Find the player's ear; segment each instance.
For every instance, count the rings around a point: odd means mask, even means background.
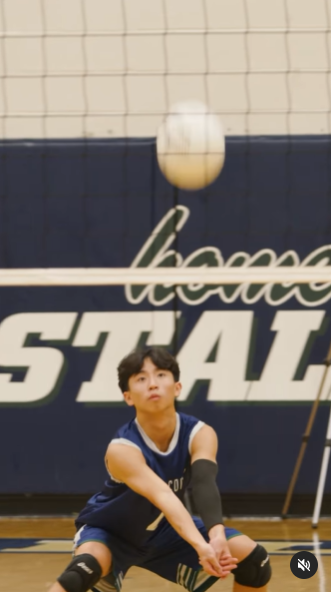
[[[125,401],[129,406],[133,406],[134,405],[130,391],[125,391],[123,392],[123,396],[125,400]]]
[[[182,388],[182,384],[180,382],[176,382],[175,385],[175,398],[178,398],[181,392]]]

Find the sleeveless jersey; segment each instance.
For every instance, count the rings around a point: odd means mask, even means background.
[[[159,509],[144,497],[136,493],[123,483],[116,481],[110,474],[103,490],[92,497],[76,519],[77,529],[85,524],[102,528],[136,546],[140,546],[148,541],[164,524],[165,519]],[[181,413],[177,413],[175,431],[167,451],[161,452],[143,430],[135,418],[120,428],[111,442],[136,447],[142,452],[147,464],[162,480],[166,482],[178,497],[182,500],[189,480],[190,453],[191,443],[194,436],[204,424],[194,417]]]

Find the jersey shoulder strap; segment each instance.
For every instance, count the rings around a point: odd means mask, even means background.
[[[192,442],[194,437],[198,432],[205,424],[204,422],[193,416],[182,413],[179,413],[181,424],[181,436],[182,442],[187,442],[188,451],[191,455],[191,448]]]
[[[115,435],[111,440],[111,443],[116,443],[135,447],[141,450],[141,439],[135,423],[135,419],[131,420],[131,421],[119,428]]]

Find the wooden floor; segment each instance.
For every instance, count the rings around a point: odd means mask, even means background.
[[[331,588],[331,520],[321,520],[317,530],[312,530],[310,520],[228,520],[225,525],[234,527],[264,545],[270,554],[273,571],[273,577],[267,592],[329,592]],[[66,518],[38,518],[22,519],[16,518],[8,519],[0,518],[0,590],[4,592],[46,592],[51,584],[70,561],[71,540],[74,534],[73,520]],[[132,567],[124,581],[122,592],[147,592],[157,590],[157,592],[179,592],[180,588],[142,569]],[[319,563],[319,570],[311,579],[303,580],[295,578],[289,568],[291,557],[299,550],[297,546],[303,546],[315,554]],[[226,580],[222,580],[213,586],[213,592],[231,592],[233,579],[230,575]]]

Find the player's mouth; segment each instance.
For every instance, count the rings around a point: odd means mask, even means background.
[[[160,395],[159,395],[155,393],[151,395],[150,394],[149,400],[156,400],[160,399]]]

